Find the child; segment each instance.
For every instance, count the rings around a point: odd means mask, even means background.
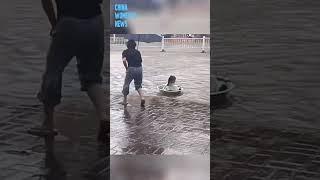
[[[167,91],[178,91],[178,87],[179,86],[175,85],[176,77],[172,75],[171,75],[168,80],[168,82],[166,88]]]

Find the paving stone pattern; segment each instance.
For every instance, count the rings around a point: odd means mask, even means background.
[[[158,155],[197,154],[209,154],[210,150],[210,110],[209,105],[183,101],[174,98],[158,97],[147,97],[145,109],[140,107],[140,101],[136,98],[130,96],[128,108],[113,106],[111,109],[110,154],[114,155],[123,154],[137,154],[141,155],[152,154]]]
[[[107,162],[109,161],[106,152],[106,148],[103,146],[98,146],[93,135],[89,136],[82,136],[78,139],[80,143],[73,142],[69,139],[63,140],[57,140],[54,144],[54,153],[53,157],[50,153],[46,153],[47,145],[46,147],[43,139],[28,135],[25,131],[29,128],[40,123],[41,105],[25,105],[9,106],[5,103],[0,103],[0,178],[2,180],[19,180],[25,179],[29,180],[50,179],[60,180],[67,179],[75,180],[88,179],[106,179],[108,174]],[[75,116],[72,112],[58,112],[59,116],[68,119]],[[80,114],[77,117],[87,118]]]
[[[301,180],[316,180],[320,179],[320,135],[318,130],[312,130],[305,133],[300,131],[288,130],[281,131],[264,128],[255,128],[239,130],[223,127],[214,127],[212,149],[214,149],[211,154],[212,158],[212,178],[216,180]]]

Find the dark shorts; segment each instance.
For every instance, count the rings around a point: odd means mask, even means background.
[[[126,75],[124,83],[122,92],[124,96],[127,96],[129,93],[129,88],[132,81],[133,79],[134,81],[135,89],[138,90],[141,88],[142,88],[143,70],[142,67],[129,67],[126,73]]]
[[[65,68],[74,56],[77,60],[77,66],[80,82],[81,80],[81,90],[85,92],[90,85],[98,83],[102,83],[101,69],[102,69],[104,54],[104,28],[102,16],[98,16],[88,19],[78,19],[70,17],[64,17],[60,19],[52,35],[52,38],[49,50],[47,56],[46,68],[44,73],[40,92],[38,94],[38,98],[45,104],[54,106],[60,103],[61,99],[62,78],[62,74]]]

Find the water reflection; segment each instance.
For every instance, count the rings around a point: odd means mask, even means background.
[[[232,106],[233,102],[235,98],[234,97],[230,95],[230,96],[227,97],[219,101],[215,101],[211,100],[210,105],[211,108],[216,110],[217,109],[225,109],[231,106]],[[212,97],[211,98],[212,100]]]
[[[94,179],[99,180],[106,179],[109,175],[109,170],[107,167],[107,161],[108,161],[106,148],[106,144],[99,144],[96,150],[89,153],[93,154],[97,153],[97,158],[89,164],[81,163],[78,158],[82,155],[79,152],[74,154],[68,152],[69,147],[65,147],[63,156],[61,153],[61,148],[55,146],[55,137],[45,137],[44,139],[45,145],[44,149],[45,153],[44,164],[44,170],[42,174],[33,175],[38,178],[42,180],[89,180]],[[80,149],[78,147],[78,152]]]
[[[64,168],[62,164],[57,158],[54,152],[54,137],[50,136],[52,137],[46,137],[44,138],[45,144],[45,151],[44,168],[44,172],[41,174],[34,175],[33,177],[39,177],[40,180],[44,179],[45,180],[58,180],[56,179],[62,180],[66,180],[66,177],[67,173]]]
[[[124,109],[124,121],[127,121],[131,119],[131,116],[127,108],[127,106],[125,106]]]

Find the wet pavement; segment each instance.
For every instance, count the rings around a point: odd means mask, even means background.
[[[227,128],[225,126],[213,128],[214,133],[213,144],[214,150],[211,155],[213,157],[212,172],[214,179],[221,180],[278,180],[282,179],[295,180],[315,180],[320,178],[320,134],[318,129],[295,129],[297,130],[289,129],[279,131],[271,128],[255,127],[241,127]]]
[[[145,108],[141,108],[138,94],[134,89],[133,82],[130,88],[130,94],[128,98],[129,105],[125,108],[121,103],[122,99],[121,91],[125,73],[121,58],[122,49],[118,47],[111,47],[111,70],[110,74],[111,80],[111,87],[110,91],[111,95],[111,108],[110,113],[111,117],[110,144],[110,154],[114,155],[127,154],[161,154],[165,155],[180,154],[209,154],[210,150],[210,112],[209,95],[210,91],[209,86],[210,79],[209,54],[203,54],[196,50],[182,49],[167,50],[164,54],[158,48],[138,47],[142,54],[144,71],[143,87],[146,97],[146,104]],[[157,86],[166,83],[167,79],[171,74],[177,77],[176,83],[182,86],[185,90],[183,95],[176,97],[168,97],[162,96],[158,93]]]
[[[227,77],[235,83],[236,87],[231,94],[231,103],[222,108],[214,110],[213,142],[211,157],[213,161],[212,175],[214,179],[221,180],[267,180],[277,180],[281,179],[290,180],[312,180],[319,179],[319,159],[320,151],[319,140],[320,136],[319,105],[320,100],[319,51],[319,23],[320,18],[319,2],[308,0],[303,2],[298,0],[268,1],[259,1],[243,0],[241,1],[216,1],[212,17],[212,31],[214,35],[213,62],[213,73]]]
[[[208,119],[210,114],[208,105],[185,102],[174,99],[162,97],[146,97],[146,107],[144,108],[139,107],[140,102],[138,98],[131,97],[128,100],[129,104],[118,117],[118,112],[114,114],[110,113],[113,118],[111,125],[110,152],[112,155],[125,154],[163,154],[167,155],[171,154],[210,154],[210,123]]]
[[[210,53],[201,53],[201,48],[190,48],[168,47],[165,52],[160,52],[161,48],[157,43],[140,43],[145,45],[142,45],[137,48],[141,53],[143,61],[143,81],[142,85],[144,91],[147,96],[159,96],[157,86],[168,83],[167,82],[170,75],[176,76],[176,85],[182,85],[184,94],[181,96],[176,97],[176,99],[205,104],[209,104],[210,100]],[[112,108],[118,105],[116,102],[122,100],[117,97],[123,95],[121,93],[124,80],[125,72],[122,61],[122,51],[126,49],[125,45],[112,45],[110,48],[110,84],[111,104]],[[137,95],[132,81],[130,88],[130,95]]]
[[[60,133],[54,140],[35,137],[26,133],[27,129],[41,123],[41,105],[25,105],[9,106],[2,103],[0,106],[1,113],[0,128],[0,169],[1,171],[0,178],[5,180],[16,179],[72,179],[106,179],[108,173],[107,164],[109,160],[107,157],[107,149],[106,145],[99,145],[96,141],[96,124],[92,118],[94,116],[84,113],[80,113],[71,111],[70,106],[60,107],[64,110],[58,110],[57,127]],[[62,120],[71,123],[85,124],[82,129],[75,126],[62,126],[65,128],[60,128]],[[73,130],[69,128],[78,128]]]

